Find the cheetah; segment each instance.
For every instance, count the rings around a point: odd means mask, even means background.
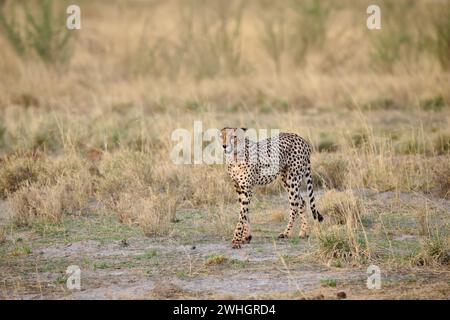
[[[250,243],[252,237],[250,231],[249,206],[253,187],[257,185],[265,185],[270,183],[280,176],[284,187],[287,191],[290,205],[290,213],[289,220],[285,229],[278,238],[290,238],[296,217],[300,214],[301,224],[299,238],[305,238],[308,234],[308,224],[305,216],[306,204],[300,193],[300,186],[302,179],[306,179],[310,208],[312,212],[313,218],[321,222],[324,217],[316,210],[312,183],[310,157],[311,153],[311,146],[306,140],[294,133],[282,133],[270,138],[255,142],[245,136],[246,128],[233,128],[225,127],[220,131],[220,135],[227,165],[227,171],[234,183],[240,205],[240,211],[231,246],[236,249],[241,248],[241,244]]]

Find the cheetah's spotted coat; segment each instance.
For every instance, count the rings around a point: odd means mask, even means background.
[[[274,181],[279,175],[288,193],[290,208],[290,218],[285,230],[280,234],[280,238],[290,237],[295,220],[300,212],[301,224],[299,237],[303,238],[307,236],[308,227],[305,215],[306,203],[300,193],[301,180],[305,177],[307,185],[310,207],[314,218],[321,222],[323,218],[316,208],[315,204],[311,174],[311,166],[310,162],[311,148],[307,141],[294,133],[281,133],[276,136],[257,142],[252,141],[245,136],[245,128],[224,128],[220,131],[227,164],[227,170],[235,185],[241,207],[238,221],[232,242],[234,248],[240,248],[242,243],[249,243],[251,239],[249,220],[249,205],[252,194],[252,190],[255,185],[264,185]]]

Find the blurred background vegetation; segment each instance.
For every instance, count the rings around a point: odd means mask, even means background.
[[[2,0],[0,6],[0,149],[3,155],[17,150],[40,149],[56,153],[68,147],[111,149],[124,147],[147,151],[153,148],[169,149],[169,131],[176,126],[191,127],[190,120],[199,119],[211,126],[234,125],[276,127],[294,130],[308,130],[302,133],[312,140],[319,151],[335,152],[340,149],[334,130],[347,126],[345,115],[369,117],[362,122],[352,123],[357,148],[362,147],[372,126],[393,141],[395,152],[402,154],[431,152],[441,154],[448,149],[446,126],[448,121],[450,50],[450,1],[404,0],[381,0],[382,30],[368,30],[366,25],[368,1],[294,0],[273,1],[263,0],[199,0],[97,1],[76,1],[81,8],[81,30],[68,30],[65,25],[69,1],[43,0],[18,1]],[[313,126],[317,119],[320,129]],[[174,124],[165,125],[169,118]]]
[[[97,58],[99,64],[115,58],[123,76],[177,79],[181,77],[199,79],[274,72],[280,74],[309,68],[328,73],[348,71],[366,72],[370,70],[382,72],[405,71],[420,67],[449,69],[450,65],[450,6],[448,1],[406,0],[395,1],[391,0],[379,1],[382,12],[382,30],[369,31],[365,25],[367,2],[315,0],[251,1],[237,0],[133,1],[111,1],[106,5],[100,1],[77,1],[82,10],[83,31],[69,31],[65,26],[67,1],[42,0],[20,1],[2,0],[0,4],[0,29],[3,37],[2,50],[12,50],[23,59],[39,59],[49,64],[79,65],[83,62],[82,58]],[[95,36],[96,46],[91,43]]]

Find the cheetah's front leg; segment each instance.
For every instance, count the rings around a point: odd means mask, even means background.
[[[242,189],[242,188],[238,190],[239,196],[240,207],[239,220],[236,226],[232,242],[232,247],[235,249],[241,248],[241,244],[250,242],[251,237],[250,232],[249,220],[248,216],[249,212],[249,206],[251,195],[251,190],[246,188]]]

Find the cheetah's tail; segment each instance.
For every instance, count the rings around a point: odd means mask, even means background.
[[[308,194],[309,198],[310,207],[313,215],[313,218],[319,221],[320,222],[322,222],[324,218],[323,217],[316,208],[315,205],[315,200],[314,196],[312,179],[311,172],[311,168],[310,164],[308,164],[305,176],[306,177],[307,189]]]

